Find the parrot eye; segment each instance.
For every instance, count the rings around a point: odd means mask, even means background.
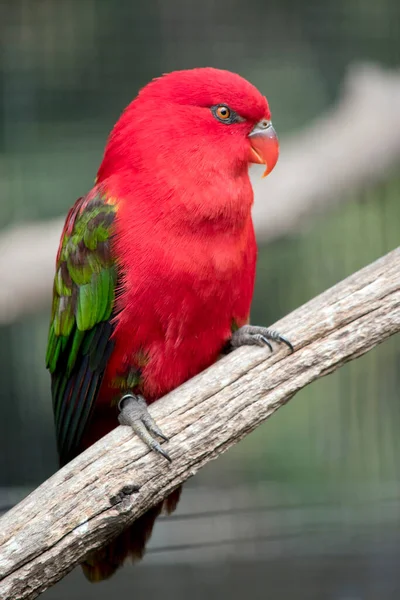
[[[212,113],[217,120],[226,124],[231,124],[237,122],[241,120],[239,116],[226,105],[220,104],[221,105],[212,106],[211,109]]]
[[[220,120],[224,121],[229,119],[231,115],[231,111],[228,107],[224,105],[221,105],[216,108],[215,113],[216,117]]]

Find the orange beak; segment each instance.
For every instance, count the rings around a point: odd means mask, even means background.
[[[249,139],[251,147],[251,153],[250,162],[260,164],[265,164],[266,169],[262,177],[266,177],[274,168],[277,162],[279,154],[279,142],[275,131],[270,121],[266,119],[264,119],[258,123],[257,123],[249,135]]]

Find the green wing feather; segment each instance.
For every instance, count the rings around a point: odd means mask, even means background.
[[[106,198],[93,194],[78,200],[67,216],[57,258],[53,297],[52,314],[49,333],[46,362],[52,377],[52,392],[58,448],[62,465],[72,459],[79,451],[79,445],[101,384],[106,366],[113,347],[111,317],[113,312],[117,279],[117,269],[111,248],[111,241],[117,207],[116,203],[108,203]]]

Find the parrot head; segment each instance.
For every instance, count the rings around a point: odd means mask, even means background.
[[[206,173],[213,177],[217,172],[237,176],[247,172],[250,163],[265,164],[264,176],[270,173],[276,164],[279,154],[279,143],[271,121],[271,116],[267,100],[252,84],[238,75],[228,71],[208,67],[173,72],[153,80],[140,91],[137,97],[125,110],[116,124],[108,140],[103,161],[98,174],[99,181],[119,170],[139,171],[151,167],[152,171],[162,173],[168,164],[169,178],[180,175],[183,167],[194,174]]]

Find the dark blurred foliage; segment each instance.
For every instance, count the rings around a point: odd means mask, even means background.
[[[63,214],[75,199],[91,187],[108,132],[125,105],[150,78],[174,69],[210,65],[235,70],[254,82],[269,97],[278,133],[294,132],[335,101],[348,64],[362,59],[398,67],[400,57],[400,5],[397,0],[339,0],[334,3],[318,0],[255,0],[153,1],[117,0],[4,0],[0,2],[0,226]],[[261,484],[263,502],[277,505],[272,517],[261,511],[250,528],[243,522],[246,544],[237,531],[244,518],[234,513],[223,518],[230,536],[225,546],[217,525],[223,517],[203,515],[204,542],[189,513],[197,510],[194,502],[182,501],[189,518],[158,527],[154,543],[161,539],[161,551],[153,551],[136,575],[129,568],[103,588],[88,588],[78,574],[48,592],[46,598],[106,598],[114,594],[182,596],[241,596],[253,588],[253,597],[367,599],[397,598],[400,591],[397,569],[399,512],[396,501],[398,497],[400,405],[399,341],[396,337],[332,375],[302,391],[284,410],[218,461],[208,466],[191,482],[187,498],[193,498],[199,485],[206,489],[210,512],[216,497],[230,498],[238,488],[247,490],[243,505],[252,505]],[[378,185],[348,191],[349,201],[329,214],[313,218],[303,230],[261,249],[252,322],[268,324],[398,245],[400,180],[394,172]],[[48,376],[43,367],[48,317],[47,312],[0,329],[1,419],[0,483],[4,502],[18,496],[22,488],[36,485],[57,469]],[[167,552],[178,531],[193,552]],[[355,497],[373,505],[373,514],[351,507]],[[275,536],[273,541],[257,540],[257,523]],[[287,499],[296,499],[300,508],[288,508]],[[335,518],[330,511],[330,503],[335,502]],[[286,541],[293,534],[298,542]],[[338,540],[332,548],[333,532]]]

